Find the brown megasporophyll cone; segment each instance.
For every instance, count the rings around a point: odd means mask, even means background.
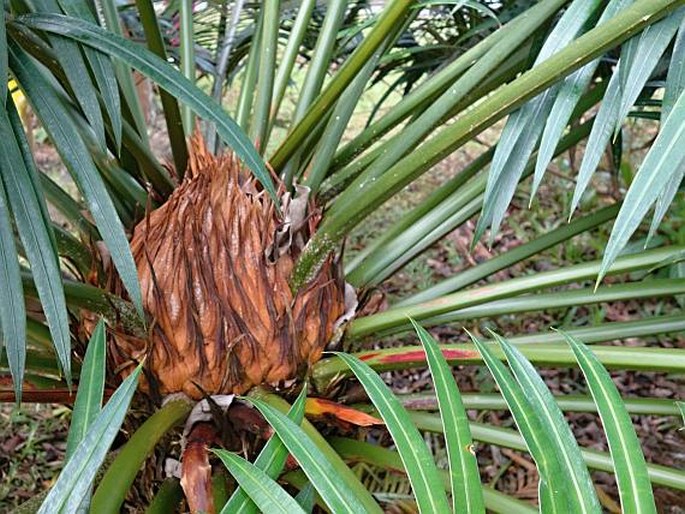
[[[188,170],[182,183],[162,206],[148,214],[135,228],[131,244],[138,271],[145,309],[149,318],[149,337],[142,338],[120,333],[114,336],[110,353],[115,368],[126,376],[145,356],[148,379],[143,387],[163,395],[180,391],[197,400],[207,394],[241,393],[258,384],[279,382],[293,378],[318,359],[333,334],[336,322],[345,312],[344,284],[338,264],[331,256],[310,283],[294,295],[290,290],[289,281],[296,258],[318,223],[319,215],[307,198],[293,200],[288,194],[282,197],[282,215],[278,214],[270,198],[232,155],[214,156],[207,151],[201,137],[191,139],[191,156]]]

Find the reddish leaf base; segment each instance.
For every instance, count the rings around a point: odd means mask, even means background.
[[[78,389],[75,385],[72,390],[66,389],[32,389],[32,385],[25,383],[22,393],[22,403],[57,403],[70,406],[74,403]],[[0,389],[0,403],[13,403],[17,400],[14,391],[7,389]],[[107,388],[103,391],[105,400],[109,399],[113,393],[113,389]]]
[[[216,510],[213,499],[212,490],[212,471],[209,459],[209,448],[216,445],[217,433],[213,423],[200,422],[195,425],[188,436],[186,445],[182,458],[182,471],[181,484],[187,500],[189,509],[192,514],[215,514]]]
[[[358,426],[364,426],[382,425],[385,423],[380,419],[348,406],[344,405],[322,398],[307,398],[305,406],[305,413],[310,416],[314,416],[326,419],[331,416],[338,420],[343,421]]]

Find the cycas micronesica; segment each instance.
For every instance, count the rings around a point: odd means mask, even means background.
[[[130,373],[136,364],[146,358],[147,389],[160,396],[181,391],[196,400],[208,394],[242,393],[257,384],[283,382],[299,375],[320,358],[323,349],[333,336],[337,322],[345,312],[345,285],[338,262],[331,256],[307,285],[296,292],[291,291],[289,283],[295,260],[319,222],[320,212],[307,197],[304,187],[296,198],[282,193],[280,214],[268,195],[230,153],[214,157],[207,149],[201,137],[191,139],[191,156],[184,180],[163,205],[149,213],[135,226],[131,247],[137,266],[148,323],[148,337],[140,337],[123,331],[113,334],[110,355],[115,368],[123,375]],[[123,287],[113,279],[111,288],[123,295]]]

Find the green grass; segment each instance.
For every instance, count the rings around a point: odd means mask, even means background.
[[[48,488],[63,466],[70,409],[65,407],[49,405],[23,404],[20,410],[11,405],[7,404],[0,407],[0,511],[6,512],[16,507],[34,495]]]

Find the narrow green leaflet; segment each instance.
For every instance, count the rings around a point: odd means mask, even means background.
[[[0,288],[3,292],[3,299],[0,303],[0,360],[3,353],[3,346],[6,347],[8,361],[13,380],[16,402],[21,402],[21,393],[26,361],[26,316],[22,283],[12,227],[8,203],[4,187],[0,180]]]
[[[102,464],[110,447],[116,436],[128,410],[129,405],[137,387],[139,375],[143,367],[139,366],[117,389],[90,427],[75,452],[62,471],[57,481],[50,491],[39,510],[39,514],[66,514],[74,512],[88,494],[92,483],[98,470]]]
[[[260,7],[254,26],[254,30],[250,44],[251,44],[250,51],[245,65],[245,69],[242,82],[240,86],[240,93],[235,111],[235,120],[238,126],[243,130],[248,132],[250,123],[250,113],[252,109],[256,85],[259,62],[261,38],[260,35],[262,31],[265,10]]]
[[[188,150],[186,142],[186,137],[181,116],[181,110],[177,99],[164,88],[160,88],[159,92],[160,100],[166,124],[168,136],[175,168],[179,177],[183,177],[186,170],[188,158]],[[152,0],[136,0],[135,3],[139,19],[143,29],[145,43],[148,49],[164,61],[168,61],[166,48]],[[110,23],[110,32],[112,25],[120,23],[115,0],[112,1],[113,5],[108,8],[114,11]],[[147,138],[147,128],[144,122],[142,128],[137,129],[141,134],[145,134],[144,139]],[[132,94],[136,99],[138,94],[134,86]],[[126,65],[126,76],[130,76],[130,71]],[[122,36],[121,32],[117,30],[116,35]],[[142,110],[139,117],[144,118]],[[177,9],[177,2],[173,4]],[[123,66],[123,62],[117,61]]]
[[[348,365],[362,385],[386,424],[404,464],[420,512],[427,513],[448,512],[449,508],[444,491],[435,487],[441,481],[433,458],[423,438],[412,422],[410,417],[399,401],[374,370],[357,358],[351,355],[343,353],[336,353],[338,357]]]
[[[463,74],[449,81],[449,87],[439,88],[434,99],[426,106],[425,101],[419,106],[419,110],[425,107],[419,116],[415,116],[404,128],[401,133],[377,146],[374,149],[341,170],[339,177],[349,173],[356,176],[362,168],[366,168],[347,190],[356,192],[367,187],[381,177],[392,165],[397,163],[412,148],[416,148],[427,135],[444,121],[446,115],[451,112],[471,93],[506,64],[507,59],[511,60],[514,49],[524,44],[530,33],[545,25],[547,21],[561,6],[564,2],[546,1],[540,3],[522,20],[513,21],[502,29],[503,34],[492,47],[481,55],[473,55],[466,59],[468,52],[454,62],[462,61],[466,69],[462,69]],[[336,201],[330,209],[331,217],[343,216],[344,207],[336,211],[340,205]],[[528,129],[535,131],[540,129],[532,124]]]
[[[195,83],[195,66],[194,45],[193,0],[180,0],[177,5],[179,5],[179,37],[180,69],[184,76],[191,82]],[[193,114],[191,109],[186,104],[181,107],[181,114],[186,135],[193,131]],[[271,5],[275,2],[268,2]]]
[[[348,3],[343,0],[336,0],[327,7],[320,33],[313,51],[311,60],[299,94],[293,120],[294,127],[305,118],[311,105],[319,96],[332,60],[339,29],[342,24]],[[303,153],[299,148],[289,160],[283,168],[286,184],[290,184],[295,174],[298,170]],[[318,115],[319,118],[326,115],[325,111],[321,111]]]
[[[493,33],[433,75],[429,81],[424,82],[405,96],[378,120],[355,136],[338,150],[334,159],[333,168],[338,170],[364,151],[383,134],[385,134],[407,117],[425,107],[426,99],[434,98],[442,93],[470,68],[473,64],[486,57],[495,46],[499,42],[515,28],[517,32],[526,32],[529,28],[522,25],[520,16],[513,21]],[[536,12],[547,8],[549,1],[540,2],[530,11],[526,12],[526,18],[532,17]]]
[[[579,34],[588,20],[602,3],[600,0],[575,0],[565,11],[561,18],[547,38],[536,59],[535,63],[536,65],[545,60],[563,48]]]
[[[115,75],[117,78],[117,83],[120,88],[124,102],[127,106],[132,115],[134,124],[137,132],[141,138],[145,147],[149,150],[149,142],[147,138],[147,130],[140,102],[133,80],[131,70],[121,62],[113,62]],[[102,0],[98,5],[103,21],[103,27],[109,31],[117,34],[122,35],[119,15],[116,4],[116,0]]]
[[[104,122],[102,116],[95,89],[90,79],[87,65],[78,47],[71,41],[58,37],[51,38],[51,44],[64,70],[72,90],[87,119],[97,136],[98,141],[104,147],[105,135]]]
[[[347,6],[345,1],[335,0],[328,5],[317,42],[312,55],[312,59],[299,95],[293,121],[299,122],[304,116],[310,106],[320,92],[327,74],[332,59],[338,32],[342,23]]]
[[[473,240],[478,240],[490,225],[492,238],[496,234],[514,193],[524,168],[540,138],[544,125],[555,99],[558,85],[545,91],[527,103],[509,117],[498,142],[490,169],[483,202],[483,212],[478,222]],[[535,61],[536,66],[569,44],[581,31],[601,2],[597,0],[575,0],[567,9],[548,37]]]
[[[569,240],[577,234],[590,230],[612,219],[618,212],[620,205],[616,204],[588,214],[569,223],[561,226],[512,249],[440,282],[400,301],[395,303],[394,306],[404,306],[424,302],[466,287],[500,270],[510,266],[563,241]],[[349,274],[346,274],[346,279],[350,281]]]
[[[301,44],[308,32],[309,23],[311,19],[313,11],[316,5],[316,0],[304,0],[299,3],[296,17],[293,22],[289,37],[281,58],[279,60],[279,64],[274,81],[274,89],[271,115],[269,130],[264,145],[268,142],[268,138],[278,114],[285,92],[287,86],[291,79],[293,66],[298,55]]]
[[[529,451],[537,466],[540,478],[539,491],[540,511],[546,513],[554,513],[565,514],[572,511],[566,484],[547,429],[533,407],[528,400],[527,394],[516,381],[504,364],[498,360],[488,346],[483,343],[469,333],[472,340],[482,357],[499,388],[502,395],[505,400]]]
[[[264,3],[262,8],[264,12],[263,25],[261,32],[260,52],[257,88],[255,94],[255,102],[252,120],[251,131],[252,139],[263,156],[266,149],[265,143],[271,109],[276,65],[278,36],[280,28],[280,0],[273,0]]]
[[[282,470],[288,455],[288,450],[278,436],[274,435],[267,442],[255,460],[254,465],[265,472],[271,478],[276,479]],[[259,511],[254,503],[242,489],[238,487],[221,511],[221,514],[258,514]],[[303,387],[302,391],[287,414],[288,418],[298,425],[301,424],[304,414],[304,410],[307,393],[307,388]]]
[[[297,501],[270,477],[259,468],[233,453],[223,450],[214,450],[226,467],[262,512],[289,514],[306,514]]]
[[[105,134],[104,123],[95,88],[90,78],[87,65],[81,50],[75,42],[51,34],[48,39],[56,57],[60,64],[72,89],[73,93],[85,116],[98,137],[98,141],[104,146]],[[61,14],[61,10],[56,0],[34,0],[36,12],[48,14]]]
[[[14,218],[19,235],[29,261],[40,301],[50,329],[59,360],[67,380],[71,379],[71,353],[69,329],[69,323],[58,260],[54,243],[54,236],[50,234],[51,226],[45,224],[41,204],[42,199],[38,198],[24,161],[23,156],[6,111],[2,110],[0,114],[0,174]]]
[[[590,135],[587,141],[583,158],[576,181],[576,185],[571,203],[570,218],[578,206],[583,193],[589,184],[590,180],[602,157],[610,140],[618,120],[621,99],[619,73],[621,65],[620,61],[609,81],[604,98],[594,121]]]
[[[356,189],[348,189],[335,200],[336,212],[341,216],[331,216],[333,208],[328,211],[326,217],[300,256],[293,272],[292,288],[300,287],[340,239],[382,203],[402,188],[505,114],[558,81],[560,76],[573,72],[611,48],[636,31],[666,14],[668,8],[676,5],[681,0],[638,0],[634,5],[626,9],[603,26],[591,30],[539,65],[518,77],[514,82],[501,87],[465,112],[431,139],[413,150],[374,181],[365,185],[363,195]]]
[[[655,234],[678,191],[681,183],[685,177],[685,159],[678,164],[674,165],[674,172],[672,177],[661,191],[657,198],[655,209],[650,226],[648,235],[645,244],[646,248]]]
[[[298,493],[295,498],[295,499],[305,512],[310,513],[313,511],[314,506],[316,502],[316,491],[312,484],[308,482]]]
[[[679,410],[683,419],[683,427],[679,430],[681,430],[685,429],[685,402],[680,401],[676,401],[675,403]]]
[[[627,82],[629,71],[633,66],[635,62],[635,58],[638,47],[641,43],[644,32],[641,32],[624,42],[621,47],[620,59],[623,64],[620,69],[616,70],[619,75],[619,77],[621,96],[629,86]],[[646,31],[650,30],[648,25],[645,30]]]
[[[367,246],[345,265],[346,280],[356,286],[375,285],[404,265],[429,246],[469,218],[482,207],[482,195],[487,177],[479,171],[488,163],[494,152],[490,149],[473,161],[454,178],[437,189],[420,205],[403,216],[371,244]],[[394,305],[404,305],[415,302],[415,297],[439,296],[439,291],[446,292],[461,288],[491,274],[494,268],[487,271],[480,265],[452,277],[409,298],[404,299]],[[503,261],[512,258],[520,252],[540,252],[539,248],[533,251],[532,247],[546,240],[551,247],[554,234],[572,228],[578,232],[590,228],[581,228],[576,222],[551,232],[536,240],[487,261],[483,265],[487,267],[500,265],[506,267]],[[560,153],[583,138],[589,131],[592,122],[586,122],[575,129],[559,143],[556,153]],[[532,171],[533,163],[531,159],[524,170],[526,176]],[[483,273],[477,278],[473,278],[477,273]],[[615,214],[605,219],[613,218]]]
[[[685,16],[681,22],[675,41],[668,70],[661,112],[661,122],[665,122],[679,96],[685,89]],[[658,197],[646,244],[651,240],[672,202],[685,175],[685,162],[681,163],[677,172],[662,191]]]
[[[379,59],[385,49],[385,45],[377,50],[343,93],[334,108],[331,116],[328,121],[318,146],[311,160],[304,183],[316,194],[328,171],[337,148],[348,126],[351,117],[368,81],[375,69]]]
[[[644,29],[639,38],[629,59],[622,58],[622,64],[620,77],[621,81],[621,103],[616,130],[620,130],[620,125],[627,115],[659,61],[685,17],[685,8],[681,8],[660,21]]]
[[[78,445],[84,437],[88,429],[101,410],[105,383],[106,347],[105,328],[104,321],[100,319],[88,343],[82,369],[79,378],[77,393],[72,414],[71,422],[67,439],[66,456],[67,461],[72,457]]]
[[[396,26],[404,21],[413,2],[409,0],[391,0],[384,5],[373,27],[355,49],[351,56],[347,59],[309,107],[303,119],[293,126],[288,137],[270,159],[271,164],[276,171],[281,170],[319,123],[321,119],[322,113],[327,113],[364,65],[372,53],[381,45],[388,35]],[[334,6],[338,2],[332,2]]]
[[[335,468],[301,428],[285,415],[262,401],[255,399],[249,399],[262,414],[299,464],[311,482],[316,488],[325,504],[334,512],[357,513],[369,512],[369,510],[358,496],[358,492],[349,484],[341,474],[336,473]],[[380,507],[370,512],[381,512]]]
[[[369,335],[397,327],[409,325],[407,317],[433,322],[439,315],[442,321],[452,313],[457,318],[461,315],[459,310],[485,304],[493,300],[509,299],[518,294],[541,290],[547,288],[576,281],[593,279],[601,269],[602,261],[591,261],[585,263],[568,266],[553,270],[518,277],[501,282],[496,282],[477,288],[462,290],[420,303],[394,307],[376,314],[355,319],[347,328],[347,336],[353,338]],[[609,271],[613,274],[641,269],[648,269],[682,250],[681,247],[666,246],[620,257]],[[521,302],[525,303],[535,299],[522,297],[516,299],[516,303]],[[564,293],[573,296],[580,293],[568,291]],[[589,295],[585,302],[592,302],[593,295]],[[550,293],[553,299],[560,293]],[[546,304],[539,308],[546,308]]]
[[[685,16],[685,8],[681,8],[666,18],[653,25],[646,28],[640,36],[629,41],[625,46],[618,64],[610,80],[604,100],[601,105],[586,147],[571,205],[571,215],[575,210],[612,136],[620,127],[628,112],[644,87],[651,74]],[[666,210],[663,200],[657,215]],[[671,192],[672,188],[663,193],[664,201]]]
[[[502,137],[495,150],[495,156],[488,174],[488,180],[484,196],[482,213],[478,221],[474,235],[473,244],[480,239],[489,225],[491,229],[490,236],[490,244],[494,240],[515,192],[518,183],[542,132],[544,126],[542,120],[546,118],[552,105],[557,87],[553,87],[535,99],[513,114],[502,133]],[[499,157],[500,166],[495,166],[495,160],[503,138],[504,144],[500,153],[507,152],[504,157]],[[491,197],[488,201],[488,186],[490,190]],[[514,127],[507,131],[508,126]],[[504,150],[511,145],[510,149]]]
[[[685,160],[685,123],[681,120],[685,119],[685,91],[683,91],[673,108],[635,177],[625,197],[623,205],[616,218],[602,262],[598,279],[598,283],[604,276],[658,197],[661,192],[680,170]]]
[[[667,74],[666,83],[662,104],[662,109],[661,120],[664,121],[668,116],[675,103],[683,90],[685,90],[685,16],[682,20],[676,36],[673,48],[671,55],[671,59]]]
[[[571,503],[574,507],[572,512],[597,513],[602,512],[588,469],[584,462],[580,449],[563,414],[543,380],[532,365],[517,348],[498,335],[493,333],[504,352],[514,375],[522,389],[526,391],[529,402],[550,434],[553,452],[557,455]]]
[[[101,97],[111,125],[111,130],[117,149],[120,149],[122,138],[122,127],[121,104],[117,79],[113,65],[110,59],[103,53],[87,47],[84,51],[94,77],[97,86],[101,93]]]
[[[101,410],[104,391],[106,358],[105,353],[106,349],[104,321],[100,319],[88,343],[82,369],[79,376],[78,389],[68,434],[66,452],[66,461],[72,457],[78,445],[83,439],[89,428]],[[83,513],[87,512],[90,504],[91,494],[90,491],[82,500],[76,512]]]
[[[473,422],[471,426],[476,440],[489,444],[499,445],[521,451],[527,450],[525,440],[515,430],[496,427],[490,424]],[[650,479],[654,485],[670,487],[679,491],[685,491],[685,472],[681,469],[653,464],[648,464]],[[606,452],[588,449],[583,449],[582,454],[588,466],[594,470],[613,473],[613,466],[610,455]],[[417,425],[428,431],[440,432],[440,422],[436,415],[415,412],[413,417]],[[572,351],[568,348],[569,352],[572,356]],[[488,488],[485,489],[487,495]]]
[[[601,59],[596,59],[566,78],[560,86],[553,105],[546,120],[544,131],[541,140],[535,168],[531,197],[533,197],[542,180],[547,167],[551,161],[558,143],[582,95],[589,85]],[[599,25],[616,15],[620,10],[631,4],[635,0],[611,0],[597,23]]]
[[[6,106],[10,124],[22,155],[26,172],[41,211],[43,223],[46,227],[52,227],[52,223],[49,217],[40,182],[40,177],[35,167],[30,147],[25,135],[23,126],[13,102],[8,99]],[[10,358],[10,366],[13,371],[18,368],[19,362],[23,362],[25,350],[23,336],[19,338],[13,338],[8,343],[9,352],[14,352],[15,358]],[[17,311],[17,315],[21,316],[19,320],[24,320],[24,302],[19,295],[7,300],[7,309],[14,309],[20,307],[21,311]],[[15,396],[19,400],[22,384],[21,372],[14,378]],[[52,244],[53,251],[57,254],[57,245],[54,237],[53,230],[48,229],[48,235]],[[24,321],[14,322],[15,330],[23,331]],[[7,291],[13,294],[23,289],[15,290],[9,286]],[[9,251],[14,251],[14,244],[7,243]],[[0,315],[0,327],[4,316]],[[51,346],[53,341],[48,337],[48,341]],[[0,339],[0,355],[2,342]],[[11,260],[16,263],[16,257]],[[30,194],[27,190],[26,194]]]
[[[433,381],[444,432],[450,470],[450,478],[453,504],[452,511],[456,513],[470,513],[485,512],[484,503],[477,460],[472,448],[473,442],[469,427],[469,421],[458,389],[450,368],[441,352],[437,343],[427,331],[413,320],[411,320],[415,330],[425,350]]]
[[[121,105],[117,80],[112,63],[108,56],[91,48],[84,48],[84,52],[97,86],[101,93],[101,97],[110,121],[113,135],[117,148],[120,148],[122,133]],[[91,23],[97,23],[96,19],[85,0],[57,0],[65,14],[82,19]]]
[[[590,349],[571,335],[560,331],[573,351],[585,378],[600,415],[612,458],[621,501],[622,511],[627,514],[640,513],[656,513],[655,503],[646,465],[640,443],[625,405],[611,377]]]
[[[10,48],[10,60],[13,71],[63,160],[79,187],[124,284],[140,314],[142,314],[142,297],[138,280],[137,271],[123,227],[100,175],[94,165],[87,147],[70,113],[62,103],[62,99],[43,77],[39,69],[21,49],[12,44]]]
[[[167,63],[152,54],[140,45],[108,32],[94,25],[75,19],[59,15],[37,14],[20,16],[16,20],[32,28],[63,35],[98,49],[125,62],[155,82],[169,93],[190,105],[197,114],[207,120],[216,123],[218,133],[251,170],[274,200],[277,199],[275,188],[263,161],[245,134],[217,103]]]
[[[575,108],[580,98],[590,83],[600,61],[599,59],[590,63],[566,78],[559,88],[553,105],[547,118],[541,140],[536,162],[531,195],[532,199],[541,183],[547,168],[553,157],[557,145],[561,138]]]
[[[37,170],[33,156],[33,152],[24,130],[24,126],[13,102],[8,101],[7,106],[8,117],[21,152],[27,173],[40,207],[43,223],[47,226],[52,226],[53,224],[48,211],[44,192],[41,183],[41,176],[44,176]],[[48,230],[54,251],[57,253],[57,245],[54,230]]]
[[[378,445],[357,440],[339,437],[331,437],[331,444],[342,457],[355,462],[365,462],[375,467],[387,469],[395,472],[403,466],[399,454],[395,451]],[[533,514],[539,511],[530,504],[522,501],[486,486],[483,492],[487,509],[495,513],[518,514]],[[449,489],[449,480],[445,471],[441,471],[441,487]],[[521,444],[524,450],[525,445]]]

